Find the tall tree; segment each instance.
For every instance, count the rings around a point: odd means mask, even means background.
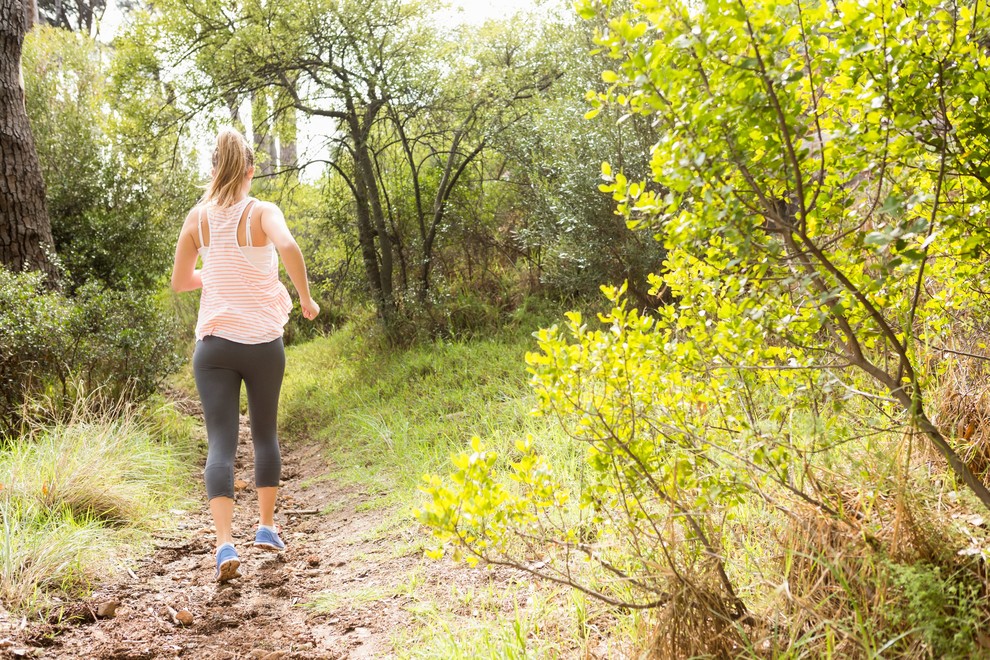
[[[55,282],[56,270],[47,250],[52,246],[52,237],[45,196],[45,186],[26,109],[20,70],[21,55],[25,36],[31,25],[28,15],[30,3],[23,0],[0,0],[0,173],[0,261],[13,270],[38,269],[43,271]]]
[[[295,107],[292,103],[292,95],[281,90],[276,94],[275,121],[275,127],[278,140],[279,164],[281,169],[293,168],[297,166],[298,151],[297,146],[298,131],[297,126],[297,112]],[[285,86],[295,88],[295,82],[288,78]]]

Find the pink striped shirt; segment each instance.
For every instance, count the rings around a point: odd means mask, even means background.
[[[211,203],[206,207],[205,214],[209,229],[210,245],[200,247],[200,253],[203,259],[202,278],[202,290],[196,334],[198,340],[206,336],[214,336],[245,344],[258,344],[272,341],[282,336],[292,305],[289,293],[278,277],[278,260],[273,251],[269,267],[263,271],[251,262],[237,242],[237,232],[240,218],[250,197],[225,208]]]

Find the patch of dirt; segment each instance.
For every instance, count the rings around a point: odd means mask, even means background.
[[[443,587],[450,582],[450,571],[466,571],[425,560],[419,551],[395,551],[411,541],[409,530],[378,533],[389,512],[358,506],[370,496],[357,487],[341,485],[325,477],[328,469],[320,447],[290,442],[283,446],[283,482],[276,517],[288,550],[278,555],[250,547],[258,520],[253,479],[253,454],[246,417],[242,421],[235,476],[249,485],[236,494],[234,541],[241,558],[241,578],[222,585],[213,582],[215,535],[205,501],[199,511],[175,512],[182,519],[175,534],[156,538],[156,552],[97,587],[87,602],[67,604],[63,616],[31,624],[0,612],[0,657],[139,659],[186,657],[212,659],[390,658],[394,632],[412,621],[404,606],[411,599],[399,595],[413,570],[419,579]],[[111,601],[119,603],[114,618],[97,618],[96,608]],[[320,609],[305,605],[322,592],[330,605]],[[186,609],[193,618],[190,626],[179,625],[173,616]],[[370,594],[350,602],[347,594]]]

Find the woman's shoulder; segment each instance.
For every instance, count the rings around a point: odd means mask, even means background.
[[[279,206],[273,202],[260,200],[256,200],[256,205],[255,212],[261,220],[280,219],[284,218],[283,214]]]
[[[252,198],[255,202],[255,208],[257,212],[268,213],[281,213],[280,208],[274,202]]]
[[[203,204],[197,204],[190,209],[183,222],[183,231],[189,230],[190,228],[195,229],[197,224],[198,224],[202,209],[205,208]]]
[[[188,212],[184,222],[184,228],[191,226],[194,228],[201,221],[205,221],[208,208],[212,205],[208,202],[200,202],[193,206]]]

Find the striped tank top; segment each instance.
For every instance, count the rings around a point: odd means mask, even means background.
[[[210,203],[206,208],[205,214],[209,229],[210,246],[203,246],[202,231],[200,227],[200,253],[203,259],[202,278],[202,290],[196,334],[197,341],[211,335],[244,344],[257,344],[270,342],[282,336],[292,305],[289,293],[278,277],[278,262],[273,250],[267,269],[259,269],[237,243],[237,232],[240,219],[250,198],[245,199],[226,208]]]

